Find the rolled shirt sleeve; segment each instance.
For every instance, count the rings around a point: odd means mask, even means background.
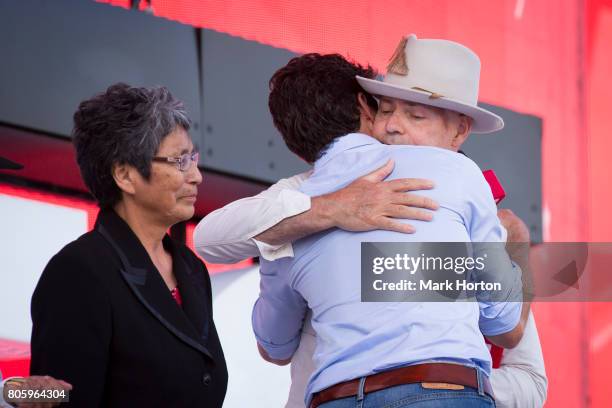
[[[253,238],[287,218],[297,215],[309,210],[311,206],[311,198],[297,190],[303,181],[309,176],[310,172],[305,172],[289,178],[281,180],[266,190],[255,196],[235,201],[211,213],[201,220],[194,232],[194,246],[199,255],[209,262],[218,263],[234,263],[252,257],[260,256],[268,260],[274,260],[282,257],[293,256],[293,251],[291,243],[287,243],[280,245],[270,245]]]
[[[502,291],[483,291],[476,294],[480,310],[479,327],[484,336],[493,336],[507,333],[514,329],[520,320],[522,308],[522,283],[521,279],[522,273],[521,268],[510,259],[502,243],[494,243],[486,246],[486,254],[489,255],[484,273],[478,280],[483,279],[489,282],[500,283]],[[495,262],[492,258],[498,258]]]
[[[480,308],[479,328],[483,335],[488,336],[495,336],[510,332],[516,327],[520,319],[522,307],[522,303],[518,302],[497,302],[490,304],[483,304],[486,302],[479,302]]]
[[[291,358],[299,345],[304,319],[307,312],[307,304],[303,297],[290,286],[291,277],[289,271],[285,270],[289,263],[282,259],[272,263],[263,262],[260,272],[260,294],[253,308],[252,317],[252,325],[257,342],[263,347],[271,358],[281,360]]]
[[[254,307],[252,317],[253,330],[257,341],[266,351],[271,358],[278,360],[283,360],[291,358],[299,345],[301,334],[299,333],[294,336],[285,337],[281,332],[285,331],[280,328],[271,331],[269,325],[262,324],[264,319],[270,318],[270,313],[269,305],[265,305],[266,301],[259,298]],[[278,323],[282,325],[283,321]]]

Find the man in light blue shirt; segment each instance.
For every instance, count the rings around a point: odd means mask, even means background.
[[[353,89],[353,96],[359,98],[358,124],[349,130],[370,131],[382,140],[399,132],[396,128],[406,126],[418,144],[429,144],[441,147],[405,146],[388,146],[360,132],[340,137],[338,122],[329,123],[331,140],[315,125],[311,131],[298,123],[308,108],[300,109],[296,117],[286,100],[305,90],[299,75],[312,75],[311,82],[324,91],[332,86],[326,84],[325,65],[337,70],[340,60],[318,56],[304,56],[290,62],[286,68],[279,70],[271,82],[270,107],[276,124],[291,149],[306,160],[314,163],[314,172],[301,188],[307,195],[316,196],[334,191],[392,159],[397,163],[390,178],[400,178],[406,175],[431,179],[437,186],[428,195],[441,205],[433,222],[416,225],[418,232],[413,235],[376,231],[359,234],[336,230],[315,234],[294,243],[294,257],[270,262],[263,261],[261,268],[261,293],[253,312],[253,326],[263,356],[279,363],[291,357],[298,345],[302,323],[308,307],[313,311],[312,324],[317,333],[316,370],[308,384],[306,402],[327,407],[354,406],[355,401],[377,406],[399,397],[391,394],[388,386],[364,397],[368,384],[383,374],[407,365],[439,368],[434,362],[452,363],[443,367],[449,372],[458,367],[471,367],[477,382],[474,399],[467,401],[459,394],[444,396],[447,406],[492,406],[482,387],[490,370],[490,357],[480,332],[508,347],[516,344],[522,334],[521,303],[360,303],[360,246],[362,242],[469,242],[502,242],[502,230],[490,190],[479,169],[472,161],[456,152],[473,127],[483,132],[500,128],[496,118],[468,110],[469,117],[454,104],[455,110],[433,108],[425,104],[435,94],[431,92],[414,104],[412,99],[397,99],[399,95],[392,93],[392,98],[382,98],[376,121],[364,95]],[[300,103],[318,107],[321,122],[335,113],[317,100],[323,98],[306,92]],[[423,392],[411,384],[400,397],[410,397]],[[357,387],[355,393],[346,395],[339,391],[337,384],[344,384],[344,388]],[[406,54],[417,37],[397,48]],[[452,381],[449,376],[448,382],[460,387],[473,385],[469,382]],[[427,373],[421,380],[427,384],[432,381]],[[357,384],[345,382],[361,377]],[[349,76],[341,70],[336,77]],[[337,92],[343,88],[341,83],[335,88]],[[318,141],[313,150],[311,140]]]

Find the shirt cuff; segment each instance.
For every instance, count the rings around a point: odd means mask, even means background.
[[[292,357],[299,345],[300,339],[300,335],[286,343],[282,344],[277,344],[265,341],[259,336],[255,333],[256,338],[258,343],[263,347],[268,354],[269,357],[275,360],[286,360]]]
[[[277,360],[285,360],[291,358],[299,346],[301,335],[301,330],[292,338],[284,343],[278,343],[273,340],[281,338],[281,341],[285,341],[291,334],[282,335],[277,329],[282,328],[283,324],[281,323],[272,327],[269,322],[274,319],[274,315],[270,320],[270,316],[264,315],[260,309],[262,298],[260,297],[255,303],[251,317],[251,325],[257,342],[266,352],[270,358]],[[261,337],[260,333],[265,335]]]
[[[522,309],[522,303],[518,302],[504,302],[503,307],[507,310],[502,310],[499,314],[497,319],[485,320],[486,321],[480,320],[479,325],[481,332],[484,336],[495,336],[507,333],[514,329],[520,321]]]
[[[285,189],[280,192],[278,196],[278,200],[281,204],[283,211],[281,217],[271,226],[257,233],[256,236],[285,219],[303,213],[311,208],[311,197],[299,191]],[[293,248],[291,243],[273,245],[251,238],[259,250],[261,257],[268,261],[273,261],[281,258],[294,256]]]
[[[268,261],[274,261],[274,260],[286,257],[293,257],[294,255],[293,249],[291,243],[282,244],[278,245],[271,245],[264,242],[253,239],[253,241],[259,249],[260,255],[263,258]]]

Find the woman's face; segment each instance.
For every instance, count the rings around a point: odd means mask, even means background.
[[[153,161],[151,165],[151,175],[148,181],[139,176],[135,185],[134,202],[142,209],[165,224],[170,225],[190,219],[194,214],[194,206],[196,199],[198,186],[202,181],[202,176],[195,162],[190,162],[188,168],[184,171],[179,170],[178,163],[162,162]],[[178,127],[162,140],[155,157],[168,157],[177,158],[186,153],[192,153],[194,148],[190,136],[182,127]]]

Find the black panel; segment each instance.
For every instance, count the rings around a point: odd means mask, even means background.
[[[284,177],[307,170],[307,164],[288,151],[280,135],[273,125],[268,108],[268,81],[275,71],[286,64],[290,58],[296,55],[286,50],[272,47],[209,30],[202,30],[203,86],[203,99],[202,160],[205,166],[219,170],[272,182]]]
[[[35,187],[45,187],[49,190],[54,190],[60,194],[73,192],[80,195],[87,194],[77,166],[72,143],[64,138],[40,134],[31,130],[0,126],[0,154],[5,157],[24,165],[24,169],[18,171],[8,170],[0,170],[0,180],[15,182],[27,186],[29,181],[34,182]],[[209,212],[239,198],[254,195],[264,189],[266,185],[245,179],[230,176],[201,168],[203,175],[203,183],[199,186],[196,207],[196,216],[200,217],[205,215]]]
[[[542,171],[541,154],[542,123],[539,118],[489,105],[482,106],[503,117],[505,124],[504,129],[498,132],[483,135],[477,134],[471,135],[463,147],[466,154],[471,158],[483,169],[493,169],[506,192],[506,197],[499,207],[512,209],[515,213],[525,221],[530,228],[532,241],[537,242],[542,242]]]
[[[69,136],[72,126],[72,116],[79,102],[105,89],[110,85],[119,81],[138,86],[165,85],[180,99],[185,102],[197,127],[200,111],[198,81],[198,59],[196,37],[193,28],[143,13],[84,0],[33,0],[21,1],[1,0],[0,8],[0,121],[65,136]]]

